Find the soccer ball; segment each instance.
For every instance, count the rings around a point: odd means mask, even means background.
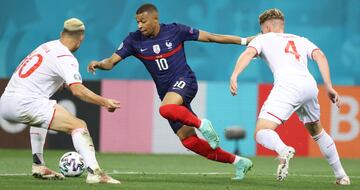
[[[85,169],[86,168],[84,160],[81,155],[76,152],[67,152],[60,158],[59,163],[59,167],[60,171],[64,176],[71,177],[76,177],[81,176]]]

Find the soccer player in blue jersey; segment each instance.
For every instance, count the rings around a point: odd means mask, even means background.
[[[100,61],[92,61],[88,66],[88,70],[94,73],[96,69],[106,70],[110,70],[119,62],[129,56],[135,56],[143,63],[151,75],[156,85],[159,96],[162,101],[162,104],[159,110],[161,115],[168,120],[174,132],[179,138],[184,146],[194,152],[211,160],[226,163],[231,163],[235,165],[236,170],[235,179],[241,180],[252,167],[252,163],[249,159],[234,155],[219,148],[219,138],[212,126],[209,120],[205,119],[200,120],[194,113],[191,108],[190,104],[197,92],[198,88],[197,81],[194,73],[187,63],[185,55],[184,46],[184,41],[191,41],[214,42],[218,43],[246,45],[250,39],[234,36],[213,34],[176,23],[170,24],[160,24],[158,18],[158,12],[156,7],[151,4],[144,4],[137,9],[136,14],[136,19],[138,26],[138,30],[129,34],[120,45],[116,52],[110,57]],[[194,127],[200,131],[207,141],[199,138],[195,132]]]

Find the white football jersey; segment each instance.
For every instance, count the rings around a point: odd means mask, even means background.
[[[307,67],[308,60],[306,59],[308,58],[312,59],[312,52],[319,48],[311,42],[306,38],[291,34],[281,33],[267,33],[258,36],[249,43],[248,47],[255,48],[259,56],[266,61],[270,68],[274,76],[275,83],[280,80],[289,80],[290,76],[299,75],[303,75],[307,76],[312,77]]]
[[[65,83],[69,85],[76,83],[83,83],[79,71],[79,64],[77,60],[67,47],[62,44],[59,39],[42,44],[38,47],[21,62],[12,76],[5,90],[4,94],[17,94],[29,97],[40,97],[49,98]]]

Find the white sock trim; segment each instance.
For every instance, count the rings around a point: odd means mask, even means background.
[[[313,140],[317,141],[326,133],[324,129],[322,129],[322,131],[318,134],[314,136],[312,136]]]
[[[235,154],[235,159],[232,164],[234,164],[238,163],[241,159],[241,157],[236,155]]]
[[[85,128],[76,128],[78,129],[74,129],[71,133],[72,137],[75,133],[86,131],[89,131]]]

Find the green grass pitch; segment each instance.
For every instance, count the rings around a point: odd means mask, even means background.
[[[234,172],[234,167],[229,164],[223,164],[210,161],[195,155],[170,155],[126,154],[108,154],[98,153],[97,156],[99,162],[103,169],[109,173],[115,178],[121,180],[122,185],[94,184],[85,184],[85,175],[80,177],[70,178],[59,181],[40,180],[34,178],[30,175],[32,159],[30,150],[16,150],[0,149],[0,190],[56,190],[65,189],[74,190],[111,189],[162,190],[213,190],[231,190],[252,189],[256,190],[307,189],[360,189],[360,159],[342,159],[343,165],[351,179],[352,185],[348,187],[340,187],[334,184],[334,178],[331,170],[327,163],[324,159],[312,158],[295,157],[290,164],[290,175],[285,181],[279,182],[275,180],[275,173],[277,165],[277,161],[272,157],[255,157],[251,158],[254,164],[254,167],[243,181],[236,181],[230,180]],[[45,158],[48,166],[53,169],[57,170],[58,164],[58,160],[65,151],[55,151],[45,150]]]

